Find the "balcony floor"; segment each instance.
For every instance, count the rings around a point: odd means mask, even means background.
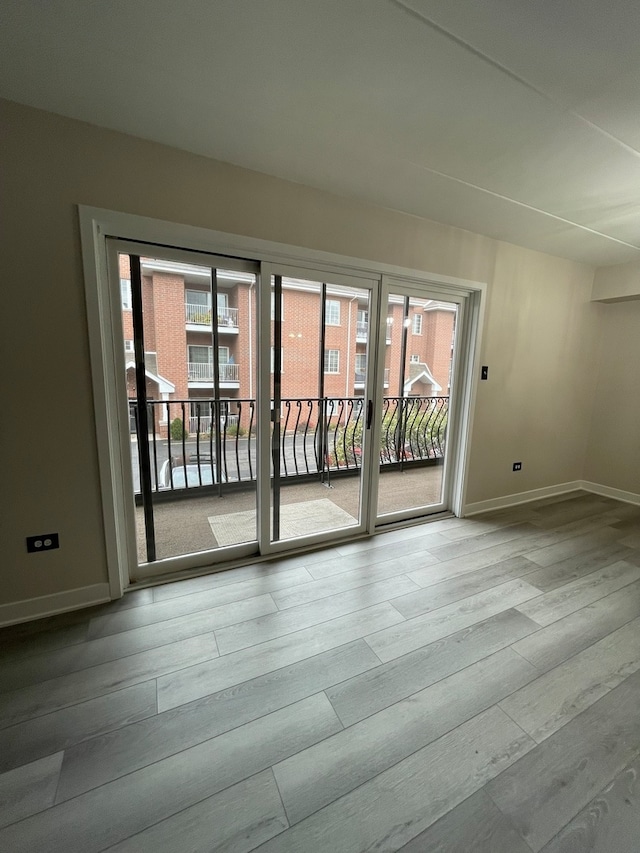
[[[217,543],[208,520],[210,517],[255,510],[255,491],[229,492],[221,498],[209,495],[154,504],[157,558],[160,559],[215,548]],[[416,503],[426,505],[440,501],[443,470],[441,466],[408,469],[403,472],[396,470],[383,471],[380,476],[380,511],[386,513],[407,508],[408,496]],[[333,478],[331,489],[319,482],[288,483],[282,487],[281,498],[283,506],[310,501],[327,499],[355,518],[358,514],[360,478],[343,476]],[[146,547],[144,535],[144,520],[142,507],[136,507],[136,522],[138,558],[141,562],[146,561]],[[254,535],[255,523],[252,519],[248,540]]]

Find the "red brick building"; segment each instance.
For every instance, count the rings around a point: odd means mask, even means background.
[[[183,417],[190,432],[196,431],[198,410],[201,414],[200,429],[209,429],[208,406],[197,403],[214,397],[213,321],[217,323],[219,398],[230,401],[229,413],[233,424],[237,407],[232,401],[255,400],[257,375],[257,306],[256,283],[253,274],[217,270],[217,306],[212,309],[210,269],[192,265],[141,258],[145,359],[148,399],[170,401],[171,407],[163,407],[158,426],[166,424],[167,418]],[[319,284],[284,278],[282,309],[282,350],[281,397],[292,399],[361,397],[364,393],[367,345],[376,341],[375,330],[369,329],[369,309],[366,291],[327,285],[324,349],[320,352],[322,310]],[[406,341],[405,365],[401,368],[403,329],[405,324],[403,299],[391,297],[387,310],[386,325],[385,396],[448,396],[455,315],[454,306],[430,300],[410,299]],[[135,367],[129,262],[127,256],[120,256],[122,315],[129,398],[135,397]],[[243,421],[248,415],[248,403],[243,406]]]

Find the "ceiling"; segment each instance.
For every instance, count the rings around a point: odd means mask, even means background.
[[[23,103],[340,194],[453,225],[557,255],[602,265],[640,259],[640,3],[633,0],[351,0],[3,0],[0,36],[0,96]]]

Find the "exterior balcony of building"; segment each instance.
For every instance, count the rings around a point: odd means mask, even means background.
[[[364,321],[358,320],[356,324],[356,343],[368,343],[369,325],[368,321]],[[391,345],[391,329],[388,323],[386,333],[386,343]]]
[[[354,389],[360,390],[364,389],[366,380],[366,373],[356,370],[354,378]],[[389,374],[390,372],[388,368],[385,368],[384,373],[384,388],[389,388]]]
[[[181,419],[189,430],[179,439],[171,433],[150,432],[147,436],[157,553],[160,558],[254,540],[256,533],[256,503],[258,443],[255,398],[227,400],[194,399],[149,402],[151,420],[156,423]],[[364,409],[361,397],[288,399],[282,401],[279,459],[282,505],[319,500],[330,501],[357,520],[360,509]],[[379,464],[384,483],[378,494],[378,512],[389,513],[407,508],[407,495],[419,494],[426,505],[440,502],[448,415],[448,397],[384,397],[381,414]],[[141,493],[140,434],[132,435],[131,452],[133,483],[136,495],[138,551],[140,561],[146,560],[145,527]],[[226,540],[217,539],[214,522],[223,517]],[[132,404],[133,422],[137,424],[135,400]],[[211,424],[220,424],[217,431],[212,432]],[[180,478],[180,468],[188,475]]]
[[[212,362],[206,363],[188,362],[188,384],[190,389],[204,388],[211,389],[214,379],[214,367]],[[223,363],[219,365],[219,383],[221,389],[239,389],[239,365],[234,363]]]
[[[211,308],[200,304],[185,302],[185,318],[186,330],[200,332],[210,330],[212,322],[212,312]],[[216,313],[217,315],[218,333],[225,334],[237,335],[239,331],[238,320],[238,309],[236,308],[219,306]]]

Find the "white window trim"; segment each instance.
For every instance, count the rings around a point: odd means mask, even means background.
[[[340,300],[332,299],[326,299],[326,310],[325,317],[327,326],[340,326],[341,324],[340,318],[341,314],[340,305]],[[329,318],[329,305],[333,306],[337,306],[337,322]]]
[[[420,363],[420,356],[416,354],[411,354],[410,357],[410,363]]]
[[[422,314],[416,312],[413,316],[412,321],[412,334],[418,336],[422,336],[422,331],[423,319]]]
[[[340,349],[326,349],[324,359],[324,373],[326,374],[335,375],[340,373]],[[336,370],[329,369],[331,368],[331,355],[333,353],[335,354]]]

